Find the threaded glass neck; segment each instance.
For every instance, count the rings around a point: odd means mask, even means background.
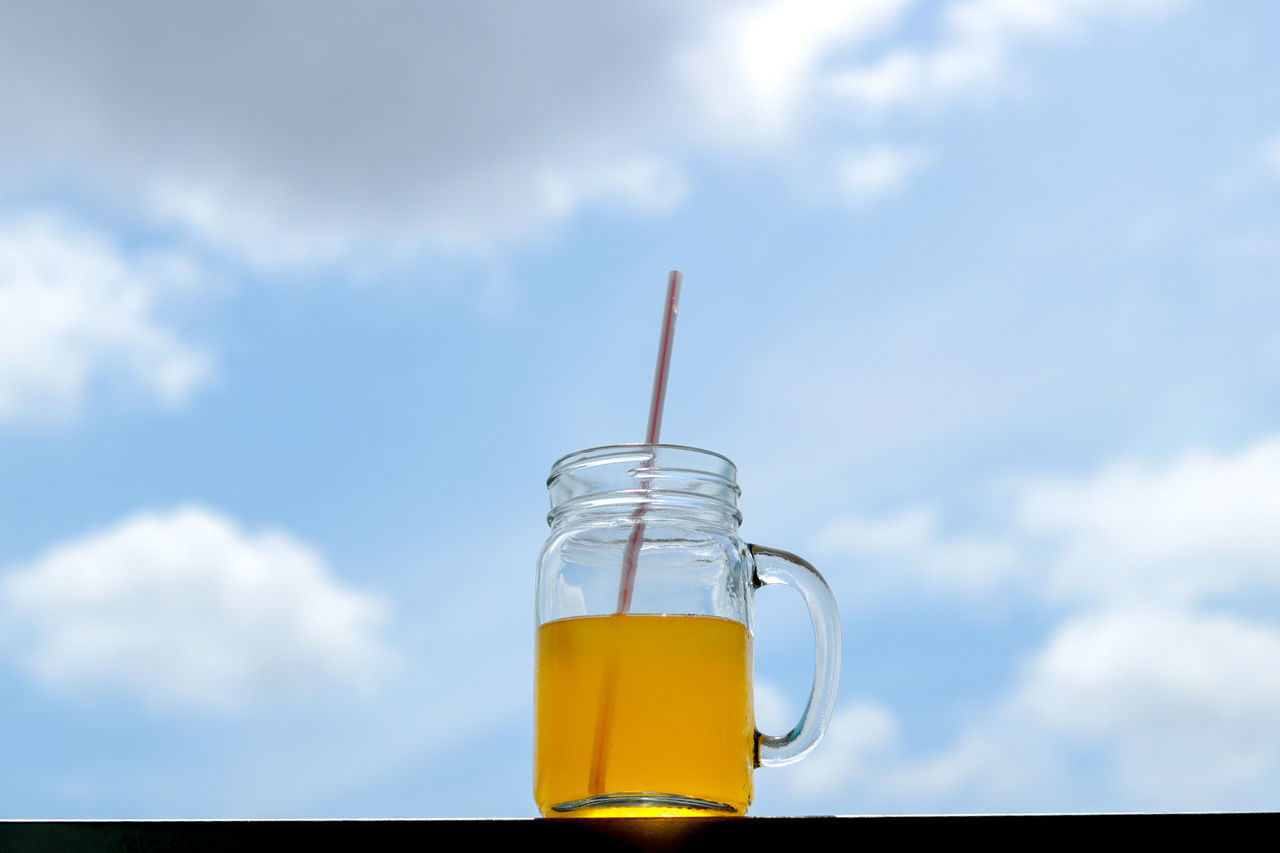
[[[646,517],[696,520],[705,523],[717,523],[736,528],[742,519],[736,503],[741,490],[736,483],[736,466],[721,454],[686,446],[634,444],[598,447],[572,453],[554,463],[548,481],[551,507],[547,522],[553,527],[576,520],[601,520],[617,516],[628,517],[642,507]]]

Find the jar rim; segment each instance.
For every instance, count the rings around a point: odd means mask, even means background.
[[[650,444],[641,442],[609,445],[603,445],[591,447],[571,452],[560,457],[551,466],[552,476],[558,470],[577,458],[608,451],[631,452],[645,448],[668,449],[682,451],[689,451],[717,458],[728,464],[736,475],[736,465],[725,455],[714,451],[687,445],[659,443]]]
[[[737,468],[725,455],[689,446],[637,443],[589,448],[566,455],[555,462],[546,481],[551,504],[547,522],[555,527],[557,518],[577,517],[583,513],[605,516],[636,511],[648,514],[680,508],[678,513],[710,511],[738,523],[742,518],[736,502],[742,491],[736,482]]]

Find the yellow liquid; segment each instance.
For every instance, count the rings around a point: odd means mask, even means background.
[[[750,803],[755,731],[750,683],[750,636],[742,623],[715,617],[628,614],[564,619],[541,625],[537,634],[535,797],[543,816],[652,816],[744,813]],[[638,793],[706,801],[702,806],[627,798]],[[604,795],[612,798],[566,811],[553,808]]]

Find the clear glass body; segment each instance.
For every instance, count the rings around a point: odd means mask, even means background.
[[[580,451],[556,462],[549,477],[551,531],[538,563],[536,595],[535,798],[544,816],[632,816],[744,814],[752,800],[751,775],[756,763],[785,763],[805,753],[819,737],[833,702],[839,655],[839,627],[829,589],[813,569],[791,555],[749,545],[740,538],[736,469],[727,458],[708,451],[669,445],[625,445]],[[792,732],[778,739],[761,735],[755,730],[751,687],[753,591],[766,582],[790,583],[798,565],[826,611],[814,620],[819,639],[819,678],[806,715]]]

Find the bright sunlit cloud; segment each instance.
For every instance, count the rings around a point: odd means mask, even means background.
[[[705,22],[705,36],[682,56],[681,66],[701,108],[688,117],[694,126],[712,135],[777,142],[800,131],[811,117],[805,115],[817,90],[821,65],[831,51],[857,49],[894,28],[917,0],[770,0],[754,4],[725,4]]]

